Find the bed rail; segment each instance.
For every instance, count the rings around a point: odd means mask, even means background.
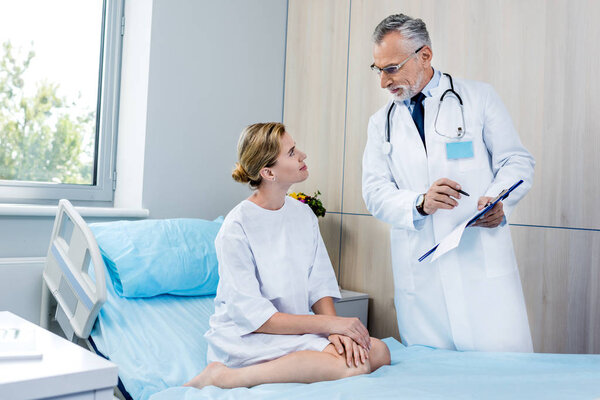
[[[40,324],[43,328],[48,328],[48,309],[49,305],[48,292],[57,300],[57,307],[55,316],[67,339],[72,340],[76,337],[86,339],[89,335],[99,311],[106,299],[106,285],[104,273],[105,269],[97,243],[91,231],[83,219],[68,200],[62,199],[59,203],[43,274],[42,305]],[[90,274],[90,266],[93,266],[94,280]]]

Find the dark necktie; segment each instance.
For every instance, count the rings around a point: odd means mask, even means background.
[[[424,108],[422,102],[426,96],[421,92],[420,92],[411,98],[411,102],[413,101],[415,102],[414,107],[412,113],[412,117],[415,124],[418,130],[424,146],[426,148],[425,138],[424,133]]]

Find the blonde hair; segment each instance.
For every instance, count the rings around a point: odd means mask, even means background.
[[[285,127],[282,123],[272,122],[267,123],[257,123],[249,126],[244,129],[241,134],[238,143],[238,161],[232,175],[234,180],[241,183],[249,183],[251,187],[257,188],[263,180],[259,172],[264,168],[273,166],[278,158],[280,151],[280,140],[285,132]]]

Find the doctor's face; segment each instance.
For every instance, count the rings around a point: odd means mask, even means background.
[[[307,156],[303,152],[296,148],[296,145],[292,137],[286,131],[280,139],[281,150],[278,157],[274,165],[270,167],[277,183],[284,185],[289,185],[307,180],[308,172],[307,166],[304,162]]]
[[[374,65],[381,69],[391,66],[398,65],[406,61],[400,69],[393,73],[389,73],[385,71],[381,71],[380,76],[380,82],[381,88],[386,89],[394,96],[394,100],[403,101],[412,97],[421,91],[425,85],[424,79],[425,73],[430,66],[431,54],[431,50],[428,46],[424,46],[417,54],[414,47],[408,41],[404,40],[402,35],[398,32],[391,32],[384,36],[380,43],[375,45],[373,51]]]

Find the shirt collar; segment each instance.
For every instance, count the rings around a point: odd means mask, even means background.
[[[432,68],[434,72],[432,77],[425,87],[423,88],[422,93],[427,97],[431,97],[431,91],[439,86],[439,84],[441,76],[441,71],[437,70],[435,70],[432,66]],[[403,103],[404,104],[408,107],[409,107],[411,103],[411,98],[404,100]]]

